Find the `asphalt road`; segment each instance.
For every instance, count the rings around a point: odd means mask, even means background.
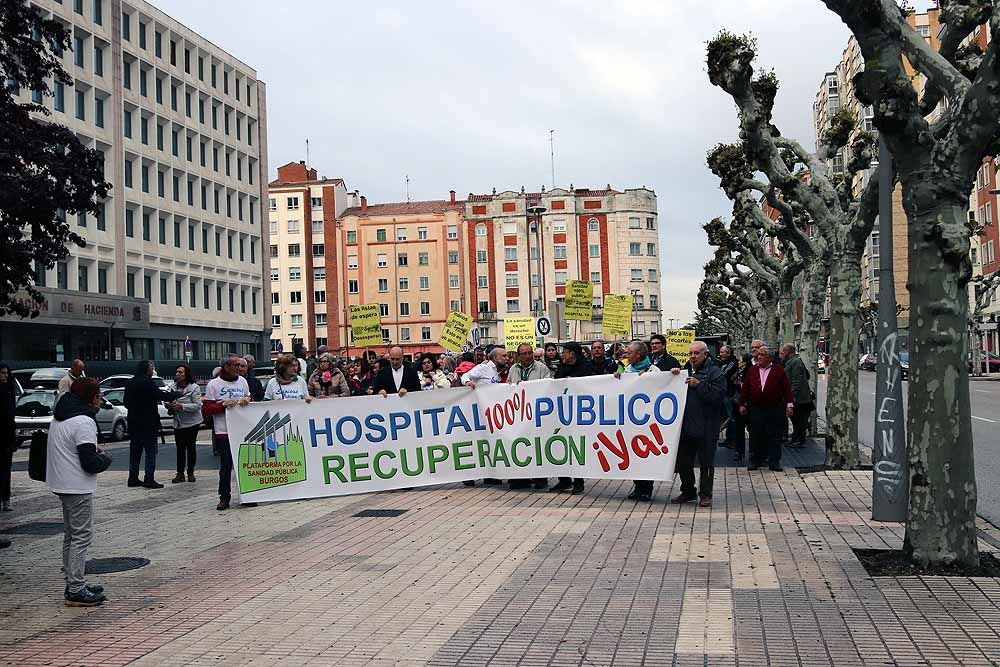
[[[971,381],[972,424],[974,439],[976,474],[978,493],[978,513],[996,525],[1000,525],[1000,425],[1000,381]],[[859,371],[859,440],[870,449],[874,440],[875,396],[875,372]],[[817,389],[820,416],[825,405],[826,375],[820,375]],[[907,403],[908,382],[903,382],[904,405]]]

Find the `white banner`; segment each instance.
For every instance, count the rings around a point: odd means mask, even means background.
[[[565,476],[584,478],[670,480],[673,474],[686,396],[685,374],[649,373],[639,376],[601,376],[563,380],[537,380],[514,385],[492,385],[409,393],[405,396],[371,396],[315,400],[310,404],[297,400],[270,401],[228,409],[226,418],[240,493],[246,501],[268,501],[351,494],[462,481],[487,477],[505,479]]]

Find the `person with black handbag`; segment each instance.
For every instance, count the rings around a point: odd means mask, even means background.
[[[14,413],[15,401],[14,381],[10,374],[10,367],[5,363],[0,362],[0,511],[12,511],[11,502],[11,471],[13,454],[18,448]]]

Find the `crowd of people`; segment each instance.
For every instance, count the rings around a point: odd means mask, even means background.
[[[173,418],[177,457],[174,483],[195,482],[196,444],[199,430],[209,422],[219,466],[217,511],[231,507],[233,461],[228,439],[227,410],[258,401],[301,400],[306,402],[352,396],[397,394],[500,383],[515,384],[543,379],[670,372],[685,375],[687,394],[675,468],[681,482],[679,494],[669,500],[676,505],[696,501],[701,508],[712,506],[716,447],[731,447],[739,463],[747,456],[747,470],[754,471],[764,465],[781,472],[782,445],[803,446],[813,404],[806,367],[791,344],[781,347],[778,360],[761,340],[752,341],[749,352],[738,355],[725,344],[714,359],[703,341],[692,342],[684,365],[666,351],[666,338],[656,333],[647,340],[605,346],[602,342],[550,344],[537,348],[526,343],[511,351],[499,346],[477,348],[461,354],[424,355],[408,364],[400,347],[392,346],[383,358],[339,358],[322,348],[308,361],[301,349],[276,359],[273,376],[264,385],[253,372],[254,358],[229,355],[220,361],[203,393],[188,364],[176,366],[173,387],[164,390],[153,382],[157,370],[151,361],[141,361],[125,387],[124,403],[129,412],[129,487],[164,488],[155,478],[161,403]],[[98,381],[83,376],[82,367],[72,367],[61,386],[49,431],[45,469],[48,488],[60,498],[65,528],[63,551],[66,605],[91,606],[105,601],[102,587],[86,584],[83,570],[91,538],[96,475],[110,467],[112,454],[103,450],[95,419],[101,400]],[[0,509],[10,510],[10,458],[14,447],[14,398],[9,368],[0,363],[0,486]],[[585,479],[561,477],[550,488],[548,478],[509,480],[510,487],[580,494],[585,490]],[[628,499],[649,502],[653,496],[653,480],[635,480]],[[503,481],[485,478],[484,485],[500,485]],[[144,478],[138,477],[144,456]]]

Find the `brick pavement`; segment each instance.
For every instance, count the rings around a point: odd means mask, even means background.
[[[627,666],[638,665],[1000,665],[1000,579],[934,577],[870,578],[853,555],[852,547],[899,548],[902,527],[870,522],[870,473],[754,472],[727,465],[722,451],[713,509],[667,505],[668,485],[658,485],[654,504],[627,502],[628,482],[592,483],[581,497],[460,485],[277,504],[215,513],[212,477],[155,491],[125,488],[123,471],[101,475],[93,556],[144,556],[153,562],[144,569],[103,576],[111,602],[95,609],[70,609],[61,605],[60,536],[14,534],[15,546],[0,553],[0,665],[356,665],[412,667],[419,665]],[[0,527],[60,519],[54,498],[20,472],[15,473],[15,513],[0,517]],[[355,518],[359,509],[408,509],[396,518]],[[811,464],[821,449],[787,451],[786,463]],[[982,548],[996,549],[1000,532],[984,522]]]

